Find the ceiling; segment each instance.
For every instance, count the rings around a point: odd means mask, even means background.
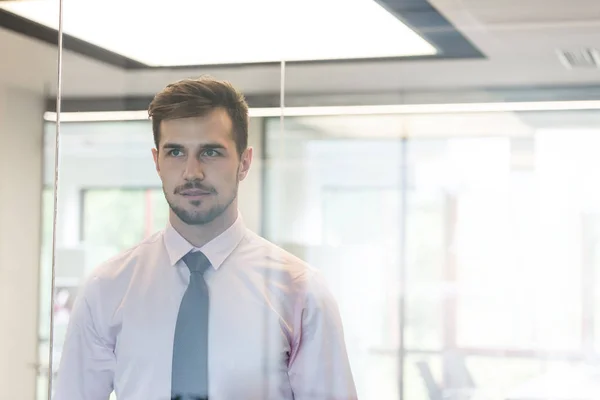
[[[429,4],[482,53],[483,57],[406,59],[288,64],[282,77],[280,65],[266,64],[195,68],[125,69],[67,50],[63,52],[62,97],[102,97],[151,96],[171,81],[207,73],[230,81],[250,96],[279,95],[283,78],[286,96],[293,102],[292,96],[308,95],[312,96],[325,95],[340,99],[347,95],[365,94],[364,99],[384,98],[388,101],[405,102],[415,99],[450,99],[469,92],[482,99],[499,88],[524,88],[576,86],[582,88],[600,86],[600,68],[569,69],[558,59],[557,50],[575,50],[591,47],[600,48],[600,3],[596,0],[430,0]],[[57,50],[55,46],[0,27],[0,48],[4,56],[0,65],[0,83],[54,95],[57,87]],[[420,28],[420,34],[443,34],[448,26],[425,26]]]
[[[168,7],[164,2],[141,0],[105,0],[98,2],[75,0],[62,0],[63,18],[64,48],[76,51],[75,40],[87,44],[86,56],[99,57],[99,48],[106,53],[101,59],[126,68],[163,68],[187,66],[278,62],[282,60],[312,62],[319,60],[336,60],[396,57],[435,56],[438,49],[397,18],[401,15],[419,26],[423,24],[422,14],[431,21],[435,17],[438,26],[451,28],[425,0],[409,0],[422,17],[416,19],[414,11],[406,10],[406,0],[301,0],[169,0]],[[46,0],[5,0],[0,3],[0,8],[13,16],[14,25],[29,25],[35,36],[43,40],[42,26],[51,31],[55,39],[59,23],[59,2]],[[132,16],[139,16],[136,20],[132,30]],[[32,28],[32,22],[38,23],[42,27]],[[331,28],[331,22],[335,20],[335,32]],[[462,47],[467,48],[463,39]]]

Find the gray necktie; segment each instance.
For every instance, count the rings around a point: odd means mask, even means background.
[[[210,262],[202,252],[192,252],[184,256],[183,260],[190,270],[190,281],[182,299],[180,306],[175,329],[172,366],[172,377],[171,394],[174,399],[200,399],[208,397],[208,327],[209,305],[209,293],[203,274],[210,265]]]

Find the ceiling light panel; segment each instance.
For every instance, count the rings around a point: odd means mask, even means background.
[[[374,0],[175,0],[166,1],[154,0],[63,0],[63,32],[95,45],[150,66],[178,66],[321,60],[376,58],[435,55],[437,50]],[[0,2],[0,8],[52,28],[58,29],[58,6],[56,1],[38,0]]]

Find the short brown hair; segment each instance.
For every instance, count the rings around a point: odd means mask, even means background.
[[[148,112],[151,119],[154,139],[157,150],[159,149],[160,135],[160,125],[163,120],[204,116],[214,109],[221,108],[225,109],[231,119],[233,127],[233,136],[239,156],[246,150],[248,143],[248,106],[243,94],[233,87],[229,82],[215,79],[209,76],[203,76],[196,79],[184,79],[170,84],[155,96],[149,107]]]

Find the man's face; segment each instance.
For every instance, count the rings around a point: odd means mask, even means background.
[[[236,201],[239,182],[245,178],[251,164],[252,149],[247,149],[239,158],[233,136],[232,121],[224,109],[215,109],[206,116],[162,121],[160,128],[160,140],[158,149],[152,149],[157,171],[161,179],[166,199],[173,213],[184,223],[190,225],[203,225],[209,223],[229,209],[238,205]]]

